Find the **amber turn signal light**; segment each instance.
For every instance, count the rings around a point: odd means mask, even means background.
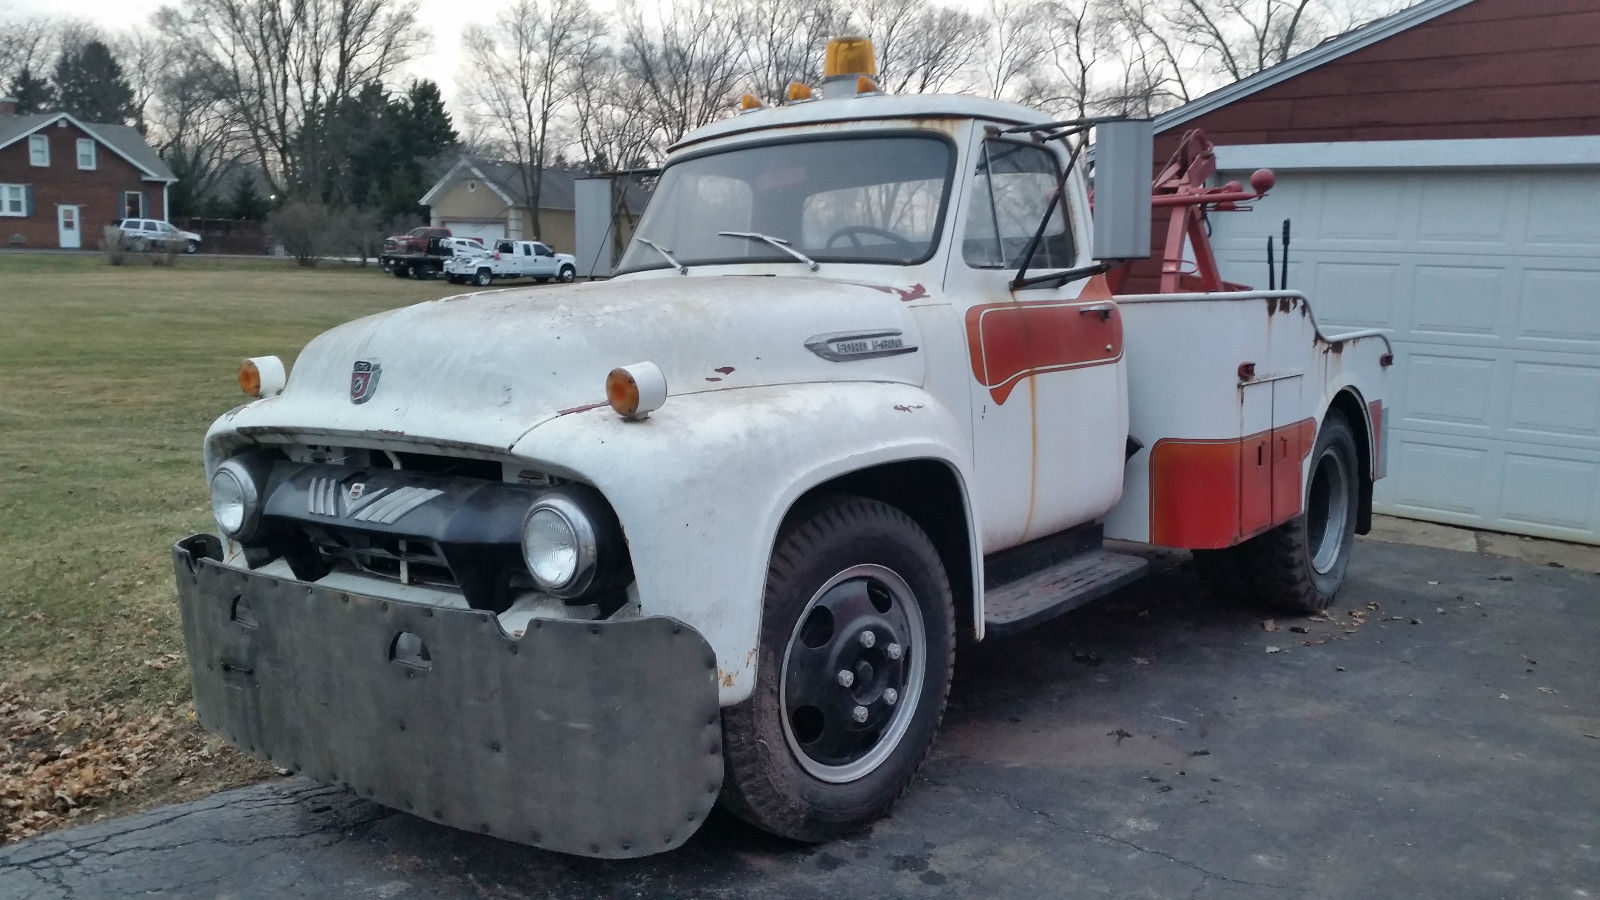
[[[273,355],[246,359],[241,362],[238,369],[238,381],[242,391],[250,396],[259,398],[278,395],[283,389],[286,382],[286,370],[281,360]]]
[[[761,108],[763,104],[759,97],[750,93],[746,93],[741,96],[740,105],[741,111],[749,111],[754,109]]]
[[[879,85],[873,77],[866,75],[862,75],[857,78],[857,94],[872,93],[876,93],[880,91]]]
[[[667,388],[664,376],[658,367],[649,361],[616,368],[609,373],[606,380],[606,390],[607,402],[617,414],[627,419],[637,420],[660,408],[665,401]]]
[[[813,95],[812,88],[808,85],[798,82],[792,82],[788,85],[787,92],[787,97],[790,102],[798,102],[812,99]]]

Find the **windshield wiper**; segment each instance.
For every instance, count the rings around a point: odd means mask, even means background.
[[[660,254],[670,265],[677,269],[681,275],[686,275],[688,271],[688,267],[679,262],[672,254],[669,250],[649,239],[637,237],[639,242],[650,247]]]
[[[788,254],[797,260],[807,265],[810,270],[814,272],[819,269],[819,264],[814,260],[791,246],[790,241],[763,233],[753,232],[722,231],[716,233],[720,236],[735,237],[764,242]]]

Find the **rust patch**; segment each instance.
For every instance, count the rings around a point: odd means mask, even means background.
[[[722,381],[722,378],[718,377],[706,377],[704,381],[711,382],[718,382]]]
[[[747,653],[745,666],[748,668],[754,665],[759,648],[751,648]]]
[[[1327,350],[1336,355],[1341,355],[1344,349],[1345,343],[1342,339],[1338,341],[1332,341],[1327,344]]]
[[[728,375],[735,371],[734,366],[724,366],[713,369],[713,371],[722,375]]]
[[[402,430],[392,429],[377,429],[376,433],[381,435],[390,436],[405,436],[406,432]]]
[[[924,404],[908,405],[898,404],[893,407],[894,410],[904,412],[910,412],[924,407]]]
[[[603,401],[564,409],[556,411],[556,415],[560,416],[574,413],[585,412],[605,406],[607,403]]]
[[[908,289],[895,289],[903,302],[908,302],[927,297],[928,293],[924,285],[920,283],[915,283]]]
[[[719,665],[717,670],[718,674],[718,682],[721,687],[729,688],[733,687],[735,680],[735,673],[723,670]]]

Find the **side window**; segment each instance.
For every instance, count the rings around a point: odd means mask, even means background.
[[[546,245],[540,244],[535,244],[534,246],[536,255],[543,257],[552,256],[553,252]]]
[[[986,140],[974,173],[963,243],[963,258],[968,265],[978,268],[1015,268],[1023,264],[1023,258],[1057,190],[1060,168],[1054,153],[1036,145],[1004,140]],[[1075,264],[1076,249],[1065,209],[1059,202],[1053,207],[1038,246],[1027,266],[1038,269],[1065,268]]]
[[[157,223],[149,220],[145,220],[142,225],[142,230],[147,231],[154,232],[158,230]]]
[[[495,248],[497,253],[513,254],[515,251],[514,245],[508,241],[502,241],[497,244]]]
[[[532,249],[532,245],[525,243],[521,245],[520,250],[521,255],[528,256],[533,255]]]

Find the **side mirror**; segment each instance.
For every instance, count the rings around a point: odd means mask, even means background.
[[[1099,260],[1119,260],[1145,258],[1151,255],[1151,241],[1153,157],[1153,121],[1144,119],[1104,122],[1097,125],[1094,152],[1093,203],[1094,257]]]

